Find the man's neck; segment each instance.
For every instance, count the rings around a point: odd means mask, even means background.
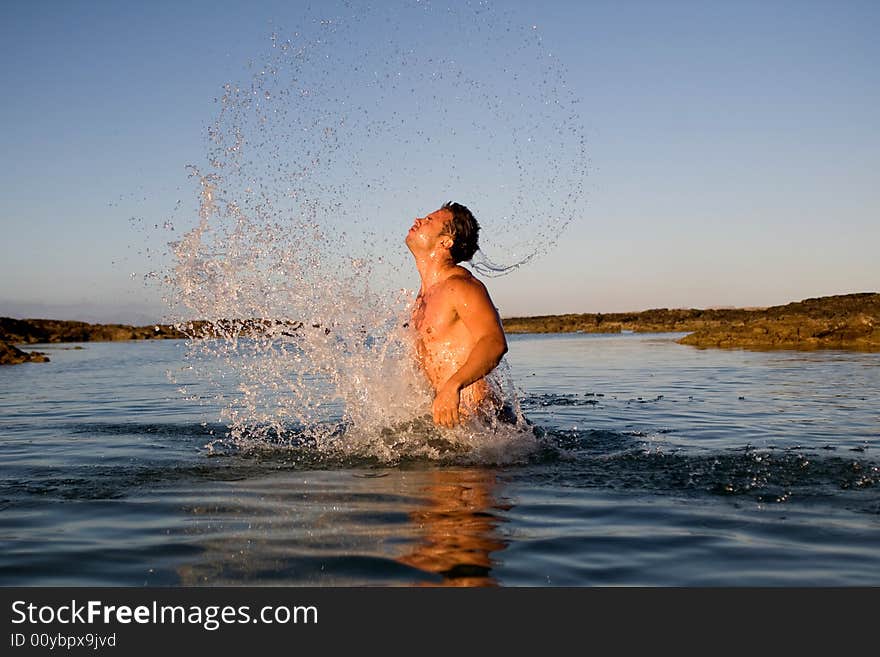
[[[457,266],[448,254],[431,253],[421,257],[415,257],[416,266],[421,279],[421,291],[422,293],[437,283],[449,277],[455,270]]]

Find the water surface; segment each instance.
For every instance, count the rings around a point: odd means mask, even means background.
[[[45,346],[53,362],[0,368],[0,585],[177,585],[200,584],[334,585],[880,585],[880,459],[877,454],[880,422],[880,354],[828,351],[816,352],[701,350],[674,344],[679,334],[510,336],[509,362],[524,411],[542,435],[535,450],[505,466],[465,459],[452,464],[410,458],[391,465],[366,458],[329,458],[300,449],[269,446],[248,452],[204,448],[225,431],[207,393],[202,405],[180,397],[165,371],[180,373],[184,343],[175,341]],[[186,381],[188,393],[198,395],[198,380]]]

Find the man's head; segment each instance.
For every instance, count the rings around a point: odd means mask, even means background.
[[[448,202],[439,209],[421,218],[416,219],[406,238],[406,243],[414,253],[421,252],[430,253],[439,248],[447,250],[454,263],[470,260],[478,248],[478,235],[480,227],[473,215],[464,205]]]
[[[449,215],[444,225],[443,234],[452,237],[453,243],[450,249],[450,255],[455,263],[471,260],[478,248],[478,238],[480,227],[475,217],[467,207],[458,203],[448,202],[443,205],[441,209],[447,210]]]

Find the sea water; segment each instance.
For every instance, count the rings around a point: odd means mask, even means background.
[[[524,413],[540,432],[533,449],[500,463],[495,454],[404,454],[390,463],[379,453],[324,452],[289,444],[247,450],[216,446],[216,439],[230,429],[212,384],[193,378],[191,394],[205,396],[203,405],[181,398],[165,372],[179,366],[188,348],[185,341],[107,343],[44,346],[52,362],[0,368],[0,444],[3,450],[0,525],[0,583],[5,585],[354,584],[405,585],[880,585],[880,459],[877,455],[880,421],[880,355],[853,352],[700,350],[674,343],[679,334],[583,335],[511,335],[508,361]],[[324,408],[326,423],[341,421],[342,408]],[[236,395],[237,381],[226,378],[227,394]]]

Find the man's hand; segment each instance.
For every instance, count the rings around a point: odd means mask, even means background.
[[[436,424],[449,428],[456,426],[460,421],[459,407],[460,403],[460,387],[450,379],[437,393],[433,403],[433,419]]]

